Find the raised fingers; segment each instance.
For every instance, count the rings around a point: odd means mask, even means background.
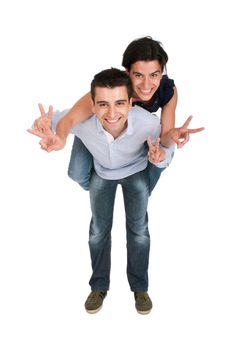
[[[159,148],[160,142],[160,138],[157,138],[155,145],[157,148],[158,150]]]
[[[43,117],[47,116],[46,115],[46,113],[42,104],[40,102],[38,105],[42,118]]]
[[[152,149],[153,145],[151,139],[151,138],[149,135],[147,138],[147,143],[150,149],[151,147]]]
[[[186,130],[191,121],[193,117],[194,116],[189,116],[183,125],[182,128],[186,128]]]
[[[32,134],[41,138],[45,137],[46,135],[42,132],[36,129],[27,129],[28,132]]]
[[[48,119],[52,119],[53,113],[53,107],[54,106],[50,105],[48,111],[47,117]]]
[[[206,128],[202,127],[201,128],[189,129],[186,130],[191,134],[192,133],[197,133],[202,131]]]

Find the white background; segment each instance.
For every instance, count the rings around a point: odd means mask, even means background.
[[[227,260],[226,250],[226,155],[224,138],[226,130],[226,37],[224,1],[140,1],[131,5],[124,2],[93,1],[7,0],[0,3],[1,62],[0,69],[1,128],[0,149],[1,153],[0,290],[0,346],[2,350],[15,349],[102,349],[202,349],[226,349],[227,300],[226,273]],[[111,288],[102,310],[97,315],[87,315],[83,305],[89,291],[88,281],[91,273],[88,245],[88,229],[90,214],[88,193],[84,192],[66,176],[72,140],[63,151],[47,154],[40,150],[37,138],[25,132],[39,114],[37,104],[42,101],[46,108],[51,103],[56,110],[71,107],[77,99],[89,90],[90,81],[95,73],[110,66],[121,68],[122,53],[130,41],[147,34],[162,42],[169,55],[168,73],[175,81],[179,94],[176,125],[180,126],[191,113],[194,117],[191,127],[205,126],[206,130],[202,134],[193,135],[189,144],[177,151],[170,168],[165,171],[150,201],[149,207],[151,239],[150,276],[150,292],[154,306],[149,316],[141,316],[135,312],[133,295],[129,290],[125,270],[126,260],[124,214],[121,191],[118,192],[114,216]]]

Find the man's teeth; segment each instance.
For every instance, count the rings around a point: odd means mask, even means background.
[[[116,123],[119,119],[119,118],[115,119],[106,119],[107,122],[112,124]]]

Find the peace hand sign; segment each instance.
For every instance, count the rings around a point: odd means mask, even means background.
[[[38,104],[41,115],[38,119],[35,120],[33,129],[28,129],[27,131],[32,134],[37,136],[41,139],[39,143],[40,144],[42,149],[48,151],[46,152],[50,152],[54,150],[58,150],[62,149],[65,145],[65,140],[63,140],[53,132],[52,133],[51,125],[53,114],[53,107],[51,106],[50,105],[47,114],[44,109],[42,104]]]
[[[53,115],[53,107],[50,105],[47,113],[46,113],[42,104],[40,102],[38,105],[40,112],[41,116],[34,121],[34,127],[33,129],[40,132],[44,135],[49,135],[51,130],[51,123]],[[41,135],[36,135],[39,136]]]
[[[164,160],[165,158],[165,151],[161,148],[160,147],[160,138],[157,139],[155,144],[152,144],[151,138],[149,135],[147,138],[147,142],[149,149],[148,154],[148,158],[151,163],[156,164]]]
[[[177,128],[173,128],[170,132],[172,140],[177,144],[177,148],[181,148],[188,142],[190,138],[190,134],[197,133],[202,131],[205,129],[204,127],[192,129],[189,129],[188,127],[193,117],[191,116],[189,117],[188,117],[184,124],[183,123],[182,127]]]

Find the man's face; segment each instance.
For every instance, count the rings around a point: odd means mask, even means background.
[[[113,88],[101,87],[95,87],[95,100],[93,106],[93,111],[96,115],[105,130],[109,132],[114,138],[118,137],[127,126],[128,113],[131,107],[131,101],[128,97],[127,89],[125,86],[123,86]]]
[[[160,64],[157,60],[152,61],[138,61],[131,65],[130,71],[128,72],[132,82],[134,92],[134,96],[135,100],[145,101],[149,101],[152,97],[159,86],[162,78],[162,72]]]

